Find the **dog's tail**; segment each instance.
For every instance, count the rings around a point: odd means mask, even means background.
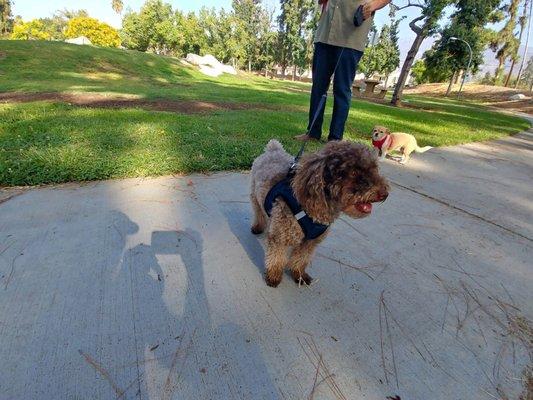
[[[282,145],[278,140],[274,139],[270,140],[265,149],[265,151],[269,151],[284,150],[283,146]]]
[[[418,153],[424,153],[433,148],[434,147],[428,146],[427,146],[420,148],[418,145],[415,149],[415,152]]]

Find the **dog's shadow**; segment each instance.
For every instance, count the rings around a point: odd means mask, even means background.
[[[257,268],[261,274],[263,276],[266,271],[265,264],[265,252],[261,242],[265,235],[266,234],[255,235],[251,233],[251,219],[253,218],[250,206],[243,203],[228,204],[223,207],[223,213],[227,219],[228,225],[232,233],[238,240],[246,252],[249,258]],[[290,271],[288,270],[286,265],[284,273],[286,276],[291,277]]]
[[[263,235],[255,235],[251,233],[251,219],[253,218],[252,211],[249,204],[241,203],[232,203],[230,204],[224,204],[222,211],[227,221],[229,227],[234,236],[236,237],[246,252],[248,257],[257,268],[261,274],[265,273],[264,261],[265,253],[260,240]]]

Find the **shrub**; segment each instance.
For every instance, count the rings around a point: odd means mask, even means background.
[[[81,36],[87,37],[93,45],[105,47],[118,47],[120,44],[120,40],[118,32],[114,28],[107,24],[99,21],[97,19],[86,17],[78,17],[70,20],[67,26],[65,33],[65,38],[75,38]]]
[[[11,35],[11,39],[22,40],[47,40],[51,39],[50,33],[46,31],[46,26],[39,20],[35,19],[28,22],[23,22],[19,23],[14,26],[13,31]]]

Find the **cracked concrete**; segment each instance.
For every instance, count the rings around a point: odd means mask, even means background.
[[[438,149],[415,157],[406,168],[389,161],[382,168],[393,183],[392,195],[366,220],[339,219],[330,237],[319,247],[309,272],[319,281],[310,288],[299,288],[286,278],[277,290],[266,287],[263,280],[263,242],[249,233],[248,175],[235,173],[125,180],[31,189],[0,204],[0,399],[88,398],[93,399],[387,399],[464,399],[517,398],[524,389],[523,372],[531,362],[531,320],[533,316],[533,275],[531,270],[533,227],[533,139],[528,133],[493,142]]]

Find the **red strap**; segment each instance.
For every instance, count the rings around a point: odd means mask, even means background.
[[[327,6],[327,4],[329,0],[321,0],[318,2],[322,4],[322,12],[324,12]]]
[[[391,136],[389,135],[387,135],[380,140],[376,141],[377,140],[372,140],[372,141],[373,146],[381,150],[384,144],[386,143],[389,145],[386,147],[390,147],[391,141],[392,143]]]

